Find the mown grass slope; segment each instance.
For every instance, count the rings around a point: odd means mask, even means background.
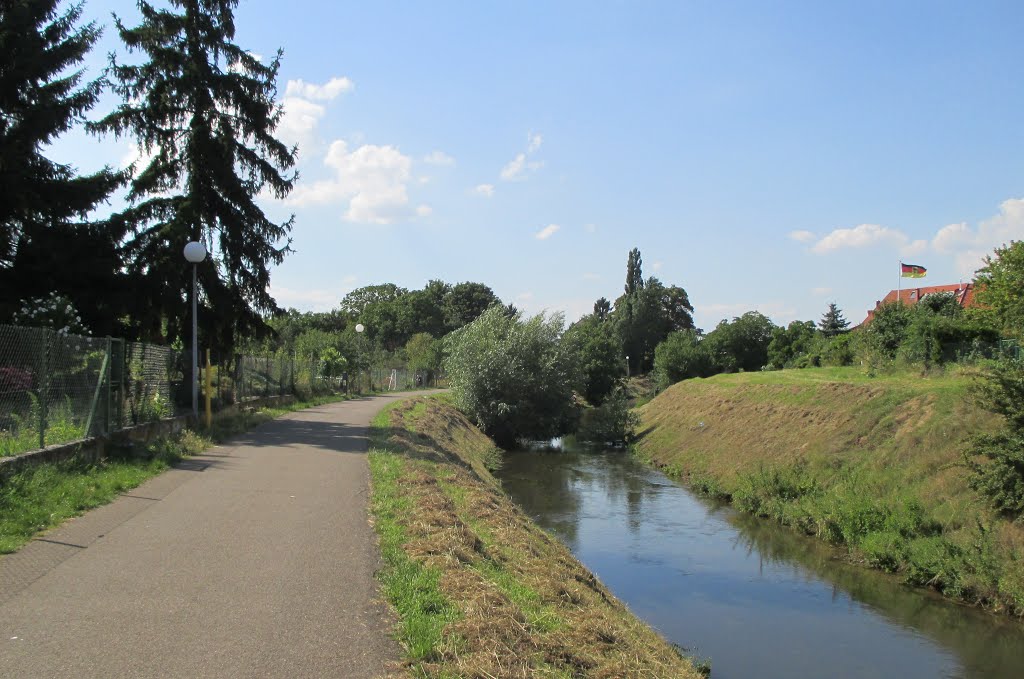
[[[934,587],[950,596],[1017,614],[1024,612],[1024,528],[999,517],[968,486],[963,454],[970,435],[999,428],[999,418],[976,407],[967,389],[973,377],[966,373],[932,376],[909,374],[871,376],[855,368],[830,368],[727,375],[679,382],[639,409],[643,435],[636,449],[641,457],[690,482],[696,489],[731,499],[741,509],[778,520],[829,541],[849,545],[853,557],[878,568],[901,573],[908,582]]]
[[[381,575],[382,589],[400,616],[400,638],[408,652],[405,670],[418,677],[699,677],[689,661],[632,614],[557,541],[540,529],[509,500],[488,470],[501,459],[493,443],[442,398],[421,398],[403,401],[376,418],[370,459],[373,484],[372,512],[386,566]]]

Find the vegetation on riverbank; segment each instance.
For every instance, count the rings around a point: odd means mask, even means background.
[[[404,400],[379,415],[374,424],[370,461],[373,482],[372,511],[386,566],[381,575],[383,591],[400,616],[399,637],[407,651],[406,668],[414,676],[700,677],[687,659],[628,611],[564,546],[541,530],[509,500],[488,470],[501,460],[496,446],[442,398]]]
[[[13,553],[39,533],[58,526],[68,519],[113,501],[121,494],[138,486],[147,480],[165,471],[184,456],[199,454],[211,446],[289,412],[344,399],[341,395],[321,397],[274,408],[246,408],[216,416],[210,430],[186,430],[176,436],[162,437],[146,445],[143,449],[97,461],[77,457],[59,462],[47,462],[24,467],[6,476],[0,476],[0,554]]]
[[[968,392],[971,375],[960,372],[930,376],[906,373],[872,377],[852,367],[722,375],[677,383],[640,409],[642,437],[637,454],[706,493],[727,498],[742,510],[773,519],[833,543],[848,545],[852,559],[899,574],[911,584],[933,587],[951,597],[1017,615],[1024,614],[1024,527],[994,512],[987,500],[970,488],[971,473],[964,457],[972,435],[998,429],[1000,418],[977,407]]]

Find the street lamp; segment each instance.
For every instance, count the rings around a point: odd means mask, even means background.
[[[361,364],[362,342],[361,336],[365,329],[364,325],[358,322],[355,328],[356,332],[359,334],[360,338],[357,344],[357,360],[359,364]],[[358,373],[358,366],[357,364],[357,375]],[[360,388],[360,394],[361,392],[361,386]]]
[[[192,267],[192,403],[193,415],[198,419],[198,352],[197,329],[197,264],[206,259],[207,251],[203,243],[193,241],[186,244],[184,248],[184,258],[193,265]]]
[[[629,356],[627,355],[625,356],[626,362],[627,378],[630,377],[630,369]]]

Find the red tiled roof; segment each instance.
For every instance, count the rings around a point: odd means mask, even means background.
[[[923,297],[929,294],[944,292],[954,293],[961,307],[966,308],[976,306],[975,297],[975,287],[973,283],[961,283],[956,284],[921,287],[914,287],[897,290],[891,290],[881,301],[877,301],[874,309],[867,312],[867,317],[860,325],[864,325],[870,322],[879,306],[900,300],[907,306],[911,306],[915,304]]]

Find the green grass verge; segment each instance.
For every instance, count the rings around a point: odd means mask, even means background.
[[[24,469],[1,481],[0,492],[0,553],[13,553],[36,535],[88,510],[108,503],[119,495],[167,469],[182,456],[198,453],[208,445],[209,441],[191,432],[186,432],[180,437],[156,441],[147,446],[145,459],[112,459],[94,463],[75,459],[54,463],[44,463]]]
[[[404,549],[407,539],[399,517],[407,517],[412,509],[411,503],[399,483],[408,461],[386,446],[383,439],[390,422],[390,412],[397,403],[377,414],[371,425],[371,448],[369,454],[369,463],[372,482],[371,511],[375,519],[374,526],[379,536],[382,559],[385,565],[378,575],[385,596],[398,613],[400,627],[399,638],[413,661],[427,661],[435,658],[442,644],[442,633],[445,625],[458,618],[458,611],[444,596],[440,589],[440,571],[424,566],[408,556]],[[413,671],[420,674],[414,663]]]
[[[284,406],[231,413],[215,417],[211,429],[198,432],[188,430],[177,436],[159,439],[147,445],[141,455],[121,458],[114,457],[96,462],[76,458],[54,463],[42,463],[26,467],[6,477],[0,477],[0,554],[15,552],[38,533],[54,528],[68,519],[113,501],[120,495],[168,469],[182,457],[200,453],[213,443],[220,442],[286,413],[345,399],[345,395],[321,397]]]

